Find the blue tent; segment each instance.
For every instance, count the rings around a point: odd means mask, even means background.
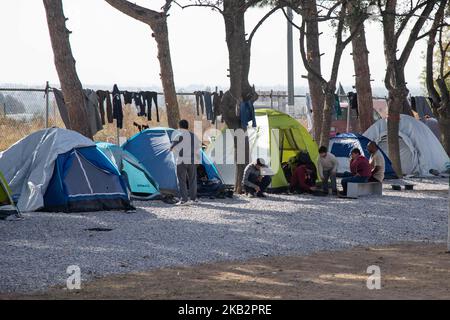
[[[369,159],[370,155],[367,149],[367,145],[371,140],[364,136],[359,134],[351,133],[343,133],[345,134],[340,134],[335,137],[330,139],[329,145],[329,149],[332,154],[335,155],[339,163],[338,171],[337,174],[342,177],[345,173],[350,171],[349,166],[349,159],[352,149],[358,148],[365,157]],[[397,178],[394,170],[393,169],[392,164],[390,160],[380,147],[379,150],[383,155],[385,160],[385,179],[393,179]]]
[[[114,144],[101,142],[96,145],[109,159],[116,167],[126,180],[131,194],[132,199],[141,200],[149,200],[158,198],[160,196],[159,185],[145,168],[143,164],[138,161],[133,155]]]
[[[174,156],[170,150],[172,134],[176,130],[169,128],[153,128],[142,131],[131,138],[121,147],[130,153],[138,159],[151,174],[158,184],[161,192],[163,193],[176,195],[178,192],[178,182],[176,172],[176,165]],[[221,181],[222,180],[214,164],[202,150],[202,163],[206,170],[209,179],[215,178]]]
[[[94,146],[89,147],[76,148],[57,157],[54,168],[53,175],[50,181],[44,196],[44,206],[43,211],[80,212],[85,212],[109,210],[125,210],[132,209],[125,182],[116,168],[104,154]]]

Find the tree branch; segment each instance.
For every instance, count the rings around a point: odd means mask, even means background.
[[[266,14],[257,24],[252,31],[248,39],[248,43],[252,44],[251,43],[256,32],[263,23],[274,13],[282,7],[280,6],[276,6],[268,12]]]
[[[155,11],[132,3],[126,0],[104,0],[109,4],[116,9],[129,16],[144,23],[149,24],[150,22],[160,18],[165,15],[164,13]]]

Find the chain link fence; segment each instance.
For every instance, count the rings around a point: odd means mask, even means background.
[[[6,149],[14,143],[33,132],[49,127],[65,127],[58,110],[52,87],[46,86],[39,88],[26,88],[6,87],[0,88],[0,151]],[[158,93],[161,123],[150,121],[138,116],[134,105],[128,105],[124,107],[124,128],[118,133],[115,124],[106,124],[103,129],[93,138],[97,141],[105,141],[113,143],[117,143],[118,136],[125,140],[138,132],[139,125],[145,125],[150,127],[168,124],[165,109],[160,107],[165,105],[163,93]],[[272,108],[286,113],[297,119],[306,127],[306,119],[307,111],[305,95],[294,95],[295,101],[294,106],[287,106],[288,97],[285,91],[274,91],[258,91],[259,97],[255,104],[255,108]],[[190,121],[203,121],[203,126],[206,130],[212,126],[211,122],[206,120],[205,116],[197,115],[195,93],[178,92],[178,100],[182,117]],[[223,123],[217,120],[214,126],[218,129],[223,128]],[[380,105],[382,98],[375,98],[374,105]],[[126,89],[130,91],[139,91],[131,89]],[[212,91],[208,87],[206,91]]]

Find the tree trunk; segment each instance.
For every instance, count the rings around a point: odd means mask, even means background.
[[[317,18],[317,11],[316,0],[304,0],[304,6],[305,16],[309,18],[306,23],[306,39],[307,57],[312,68],[319,74],[321,74],[321,64],[319,40],[319,31]],[[314,128],[313,129],[314,138],[318,143],[320,140],[320,136],[322,129],[324,98],[323,90],[320,83],[310,72],[308,75],[309,92],[310,92],[313,115]]]
[[[356,33],[352,40],[353,58],[355,73],[355,83],[359,113],[359,132],[365,132],[373,123],[373,100],[370,77],[370,70],[368,60],[368,51],[366,43],[364,24],[362,25]],[[355,19],[351,19],[352,23],[351,30],[356,29]]]
[[[165,102],[168,120],[168,126],[172,128],[177,128],[180,120],[180,115],[174,79],[171,57],[167,24],[167,19],[164,17],[153,24],[152,29],[154,33],[152,35],[156,40],[158,48],[158,58],[160,65],[160,73],[163,90],[164,92]]]
[[[401,111],[403,107],[403,102],[406,98],[400,90],[392,89],[389,90],[388,105],[388,118],[387,125],[388,145],[388,149],[389,157],[392,163],[394,171],[395,171],[398,177],[402,177],[402,171],[400,155],[399,133],[400,117]]]
[[[151,10],[132,3],[126,0],[104,0],[109,4],[116,9],[125,14],[150,26],[151,30],[153,31],[152,35],[157,43],[158,51],[158,58],[160,65],[160,75],[165,98],[167,114],[168,116],[168,127],[177,128],[180,118],[179,107],[176,93],[169,41],[167,21],[167,13],[168,7],[162,12]]]
[[[249,83],[248,78],[250,66],[250,43],[247,44],[245,30],[245,11],[243,8],[245,4],[245,0],[230,0],[223,3],[223,14],[225,25],[226,39],[229,56],[229,68],[230,88],[224,95],[221,105],[225,122],[228,128],[234,130],[241,129],[241,124],[240,118],[237,114],[242,97],[251,95],[254,102],[258,97]],[[242,186],[241,184],[245,167],[249,160],[249,152],[248,137],[246,137],[246,142],[244,147],[245,157],[245,164],[236,163],[235,193],[242,193]],[[243,147],[237,144],[237,140],[235,140],[235,160],[237,160],[238,148]],[[242,128],[245,132],[247,128]]]
[[[433,69],[434,65],[434,50],[436,43],[436,38],[440,24],[442,24],[446,6],[448,1],[442,1],[435,15],[433,23],[428,37],[426,57],[426,84],[429,96],[432,100],[432,105],[434,113],[439,121],[441,136],[441,141],[448,155],[450,156],[450,112],[449,114],[450,106],[450,96],[448,88],[442,80],[438,78],[436,81],[439,91],[436,89]],[[445,57],[441,57],[442,60]]]
[[[62,0],[43,0],[46,13],[50,37],[54,55],[55,66],[58,74],[64,99],[67,106],[70,126],[68,129],[76,131],[87,137],[92,139],[93,136],[88,125],[88,118],[85,106],[85,99],[81,82],[78,77],[75,64],[76,63],[72,53],[69,37],[70,32],[67,29],[65,24],[66,20],[63,10]]]
[[[335,102],[335,88],[328,88],[325,90],[324,105],[323,110],[322,129],[320,137],[320,145],[328,147],[329,144],[332,115]]]

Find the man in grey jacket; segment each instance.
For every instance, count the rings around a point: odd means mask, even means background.
[[[271,182],[271,176],[263,176],[261,172],[262,169],[267,167],[263,158],[258,158],[254,163],[250,163],[245,169],[242,184],[244,189],[246,193],[252,196],[265,197],[264,193],[267,188]]]
[[[186,205],[197,202],[197,166],[201,161],[201,142],[195,135],[193,132],[189,131],[189,124],[187,120],[181,120],[179,123],[179,130],[173,132],[172,143],[170,150],[174,153],[177,166],[177,175],[179,183],[180,195],[181,199],[176,205]],[[188,199],[188,187],[189,185],[189,197]]]
[[[325,146],[321,146],[319,149],[318,172],[321,179],[322,183],[323,192],[327,195],[329,194],[329,180],[331,180],[331,186],[333,194],[337,194],[336,175],[338,166],[338,162],[336,158],[333,154],[329,153]]]

